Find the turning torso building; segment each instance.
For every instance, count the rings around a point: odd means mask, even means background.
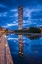
[[[18,29],[21,30],[22,29],[23,17],[23,8],[24,7],[20,6],[18,8]]]
[[[23,21],[23,8],[24,7],[20,6],[18,8],[18,30],[21,30],[22,29]],[[23,42],[22,35],[18,35],[19,47],[19,56],[22,57],[23,57]]]

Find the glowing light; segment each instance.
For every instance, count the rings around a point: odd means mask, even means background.
[[[8,45],[9,44],[4,45],[7,47]]]
[[[4,37],[6,38],[6,34]]]
[[[19,53],[21,53],[20,51]]]

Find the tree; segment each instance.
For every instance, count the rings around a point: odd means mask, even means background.
[[[41,32],[40,28],[34,27],[30,27],[28,31],[28,33],[41,33]]]

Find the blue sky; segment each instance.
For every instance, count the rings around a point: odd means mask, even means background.
[[[10,29],[18,29],[18,7],[19,5],[23,6],[23,28],[27,27],[25,28],[27,28],[31,26],[35,26],[42,27],[42,0],[0,0],[0,25],[3,27]]]

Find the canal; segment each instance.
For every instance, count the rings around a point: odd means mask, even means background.
[[[14,64],[42,64],[42,37],[34,39],[27,38],[26,36],[23,36],[23,57],[20,57],[19,54],[19,46],[18,39],[18,35],[10,35],[10,36],[9,38],[9,34],[7,40],[8,38],[8,42],[10,49],[13,60]]]

